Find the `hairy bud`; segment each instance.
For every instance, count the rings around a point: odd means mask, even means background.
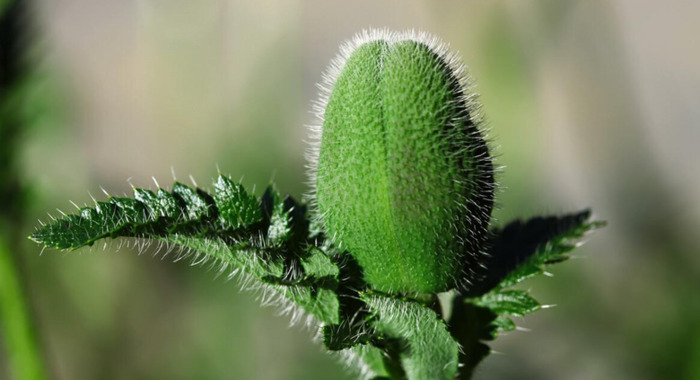
[[[343,47],[326,76],[319,112],[322,121],[317,131],[317,143],[312,152],[312,175],[315,188],[315,199],[322,222],[332,241],[351,254],[362,268],[365,281],[376,290],[388,292],[415,293],[441,292],[468,282],[477,275],[493,203],[494,183],[491,157],[478,125],[476,97],[470,90],[464,67],[435,38],[415,33],[396,33],[383,30],[365,32]]]

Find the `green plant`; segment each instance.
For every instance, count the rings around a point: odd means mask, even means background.
[[[318,327],[322,341],[330,351],[341,351],[366,379],[468,379],[478,363],[490,353],[486,342],[516,327],[509,316],[521,316],[542,308],[525,290],[513,289],[518,282],[543,272],[545,266],[566,260],[576,240],[602,223],[591,221],[589,212],[511,222],[501,228],[489,228],[495,183],[490,154],[481,130],[476,99],[461,65],[434,39],[422,34],[375,31],[360,35],[342,49],[341,56],[332,63],[319,109],[321,121],[311,153],[313,194],[306,203],[282,196],[271,186],[260,196],[251,195],[240,185],[221,173],[210,192],[176,182],[170,190],[134,189],[133,198],[111,197],[40,226],[30,239],[49,247],[73,250],[107,238],[137,238],[162,244],[197,263],[214,262],[223,272],[240,273],[250,285],[276,294],[295,319],[305,318],[308,323]]]

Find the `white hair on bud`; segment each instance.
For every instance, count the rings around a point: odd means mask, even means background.
[[[341,45],[337,54],[331,61],[317,86],[319,91],[318,98],[312,102],[312,111],[316,120],[308,126],[309,134],[306,140],[307,148],[305,154],[309,192],[304,195],[304,200],[312,211],[310,215],[323,227],[324,216],[320,211],[316,200],[318,167],[326,108],[335,84],[342,72],[348,59],[361,46],[372,41],[386,41],[390,44],[411,40],[424,45],[443,60],[457,81],[461,91],[460,101],[465,107],[478,135],[487,148],[489,157],[474,157],[478,160],[490,160],[494,183],[479,183],[484,188],[489,188],[493,193],[493,208],[500,207],[494,199],[499,188],[496,178],[504,167],[493,164],[495,148],[489,136],[490,130],[483,117],[475,83],[458,53],[450,49],[449,45],[434,35],[424,31],[409,29],[401,31],[393,31],[387,28],[370,28],[359,32]],[[471,280],[479,275],[471,268],[464,268],[461,275],[455,279],[458,287],[469,286]],[[485,218],[491,218],[491,209],[486,210],[480,205],[474,204],[474,199],[465,199],[460,201],[465,209],[467,203],[474,205]],[[470,253],[476,257],[487,258],[488,254],[483,247],[476,252]],[[342,236],[333,236],[331,240],[340,245],[342,241]],[[488,229],[479,232],[487,235]],[[467,220],[476,216],[466,215]],[[484,267],[480,261],[475,264]]]
[[[306,142],[308,146],[306,152],[308,181],[311,191],[306,196],[311,206],[317,209],[315,199],[317,167],[321,144],[325,111],[332,90],[348,59],[357,48],[367,43],[375,41],[386,41],[391,44],[407,40],[414,41],[425,45],[434,53],[443,59],[459,82],[462,92],[462,101],[469,112],[472,121],[484,135],[489,133],[483,126],[480,103],[478,101],[478,95],[475,91],[475,83],[469,75],[468,70],[457,53],[452,51],[449,45],[430,33],[413,29],[401,31],[393,31],[387,28],[370,28],[359,32],[340,46],[339,52],[331,61],[317,86],[319,93],[317,100],[312,102],[312,112],[315,116],[316,121],[308,126],[309,136]],[[483,140],[488,140],[485,135]]]

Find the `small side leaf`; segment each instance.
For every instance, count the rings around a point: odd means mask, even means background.
[[[527,291],[523,290],[503,290],[503,291],[489,293],[472,301],[476,305],[488,308],[497,314],[507,314],[515,316],[521,316],[535,311],[541,308],[540,303],[529,295]]]
[[[499,315],[492,321],[491,325],[498,331],[506,332],[515,330],[517,327],[515,323],[509,318],[503,315]],[[493,338],[497,337],[494,334]]]
[[[504,228],[493,230],[489,245],[490,258],[485,264],[486,271],[480,280],[473,282],[460,291],[453,300],[453,314],[449,322],[451,331],[464,346],[465,353],[471,353],[461,358],[463,365],[460,370],[460,376],[470,378],[477,364],[489,354],[490,348],[483,342],[495,339],[499,333],[515,330],[516,326],[509,316],[522,316],[540,309],[542,304],[529,295],[528,291],[507,289],[526,279],[544,272],[544,266],[562,262],[568,259],[567,253],[576,247],[575,240],[581,238],[586,232],[604,225],[604,222],[590,221],[590,210],[558,217],[537,217],[524,222],[517,220],[508,224]]]
[[[262,215],[260,210],[259,203],[255,196],[249,195],[247,193],[241,184],[234,183],[231,179],[225,176],[220,176],[215,184],[214,199],[219,214],[219,218],[224,228],[229,228],[236,229],[256,223],[262,220]]]
[[[176,199],[168,192],[159,188],[156,194],[151,191],[146,189],[134,188],[134,199],[142,203],[147,209],[150,215],[156,220],[160,218],[169,218],[174,219],[179,217],[179,207]]]
[[[582,237],[586,232],[602,226],[604,222],[590,221],[590,210],[557,217],[536,217],[524,222],[517,220],[507,224],[504,228],[493,230],[489,245],[490,260],[485,263],[487,270],[481,280],[473,283],[461,291],[465,296],[474,297],[482,295],[496,288],[503,288],[512,286],[525,279],[543,272],[543,265],[561,262],[569,258],[565,255],[575,247],[574,240]]]

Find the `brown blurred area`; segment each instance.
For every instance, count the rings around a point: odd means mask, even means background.
[[[168,187],[174,175],[184,182],[191,175],[205,188],[219,169],[258,191],[273,180],[281,190],[299,196],[308,190],[304,171],[305,125],[315,121],[310,111],[322,73],[342,42],[366,27],[417,28],[435,34],[458,51],[475,79],[502,173],[495,224],[514,218],[592,208],[596,217],[610,223],[574,254],[578,258],[552,269],[553,277],[526,282],[540,302],[559,305],[516,321],[531,332],[516,331],[502,336],[492,346],[496,352],[478,370],[477,379],[700,379],[700,168],[700,2],[635,0],[447,1],[230,1],[140,0],[136,1],[38,0],[33,2],[36,43],[32,52],[42,79],[35,90],[51,104],[24,135],[21,150],[23,181],[33,189],[27,236],[46,210],[71,209],[69,199],[80,205],[102,195],[100,186],[115,194],[130,193],[130,185],[153,187],[153,180]],[[27,243],[25,265],[29,294],[54,379],[349,379],[354,377],[310,339],[313,333],[294,326],[273,307],[260,308],[255,293],[241,292],[236,280],[227,282],[209,270],[111,245],[70,253],[41,249]]]

